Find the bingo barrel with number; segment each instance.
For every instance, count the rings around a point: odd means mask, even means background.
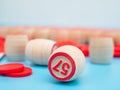
[[[58,48],[50,55],[49,60],[48,67],[50,72],[53,77],[60,81],[71,81],[79,77],[80,73],[83,71],[85,63],[85,57],[82,52],[81,50],[74,46],[70,45],[66,45]]]

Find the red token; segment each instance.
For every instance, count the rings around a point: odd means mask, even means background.
[[[67,45],[72,45],[77,47],[77,43],[70,41],[60,41],[62,42],[58,42],[54,44],[52,48],[51,53],[56,49],[62,46]]]
[[[13,77],[23,77],[28,76],[32,74],[32,69],[28,67],[24,67],[24,70],[20,72],[10,73],[5,74],[6,76]]]
[[[120,52],[120,45],[115,45],[114,50],[114,52]]]
[[[66,45],[71,45],[76,46],[77,44],[77,43],[70,41],[60,41],[62,42],[58,42],[55,44],[59,47]]]
[[[89,46],[84,44],[78,44],[74,42],[70,41],[61,41],[63,42],[58,42],[57,41],[56,46],[59,47],[66,45],[72,45],[77,47],[83,52],[85,56],[89,56]]]
[[[4,52],[4,46],[5,38],[1,37],[0,38],[0,52]]]
[[[24,69],[24,65],[20,63],[9,63],[11,64],[6,64],[0,65],[0,74],[5,74],[10,73],[23,71]]]
[[[120,57],[120,52],[114,52],[114,57]]]
[[[81,44],[80,46],[80,44],[76,46],[83,52],[85,56],[89,56],[89,46],[87,45],[83,45]]]
[[[114,57],[120,57],[120,45],[115,45],[114,50]]]
[[[0,37],[0,42],[4,42],[5,40],[5,38],[4,37]]]

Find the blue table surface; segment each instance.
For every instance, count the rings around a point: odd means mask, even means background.
[[[33,70],[33,74],[31,76],[19,78],[14,78],[2,76],[0,76],[0,90],[120,90],[120,58],[114,58],[112,62],[112,64],[108,65],[102,65],[94,64],[90,63],[90,58],[86,58],[86,65],[84,70],[81,74],[77,80],[71,82],[65,83],[60,82],[54,79],[50,74],[48,70],[47,66],[38,66],[30,64],[27,60],[25,61],[20,62],[23,63],[27,66],[30,66]],[[0,64],[9,63],[10,61],[9,62],[5,56],[1,61],[0,59]]]

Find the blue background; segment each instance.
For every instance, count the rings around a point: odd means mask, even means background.
[[[76,26],[87,27],[114,28],[120,28],[120,0],[0,0],[0,25],[19,25],[46,26],[69,26],[71,27]]]
[[[50,74],[48,70],[47,66],[37,66],[30,64],[28,60],[21,62],[23,63],[27,66],[30,66],[33,70],[33,74],[31,76],[20,78],[14,78],[2,76],[0,76],[0,90],[120,90],[120,58],[114,58],[112,62],[112,64],[108,65],[104,65],[94,64],[90,63],[90,59],[88,58],[86,58],[86,66],[84,70],[81,74],[77,80],[67,83],[62,83],[54,79]],[[8,61],[6,57],[0,61],[0,64],[7,63],[9,62],[10,63],[10,61]]]

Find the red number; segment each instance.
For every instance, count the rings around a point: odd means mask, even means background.
[[[61,60],[53,67],[53,71],[54,69],[56,71],[62,73],[60,74],[67,75],[68,73],[69,68],[70,70],[70,65],[67,63],[63,63],[63,65],[62,62],[62,60]],[[60,72],[59,67],[61,64],[62,64],[62,69],[62,71]]]
[[[58,68],[62,62],[62,60],[61,60],[53,67],[53,71],[54,70],[58,72],[59,72],[59,69]]]
[[[60,72],[62,73],[60,74],[67,75],[68,71],[68,70],[70,67],[68,63],[64,63],[62,66],[62,70],[64,70]]]

